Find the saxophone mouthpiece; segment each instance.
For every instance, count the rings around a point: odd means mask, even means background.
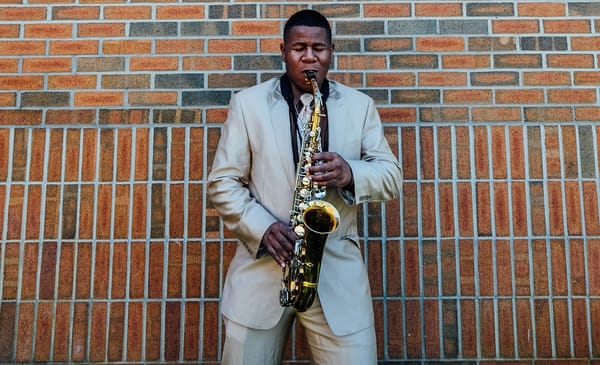
[[[308,82],[309,81],[312,79],[316,79],[316,72],[312,70],[307,70],[309,71],[304,71],[305,74]]]

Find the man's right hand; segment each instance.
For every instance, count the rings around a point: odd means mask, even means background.
[[[280,222],[275,222],[269,226],[264,235],[261,242],[268,252],[282,268],[284,267],[291,261],[293,253],[295,240],[299,237],[285,224]]]

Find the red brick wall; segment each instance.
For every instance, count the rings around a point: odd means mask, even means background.
[[[231,93],[280,73],[283,68],[278,52],[283,19],[303,5],[285,2],[202,3],[87,1],[1,1],[0,10],[0,362],[219,363],[223,330],[219,312],[220,286],[236,245],[205,198],[205,182]],[[361,207],[360,228],[373,290],[381,364],[412,360],[477,361],[584,360],[600,358],[600,148],[600,35],[600,3],[593,1],[413,2],[310,2],[330,17],[336,36],[337,52],[331,77],[368,93],[377,101],[390,143],[402,162],[406,178],[402,200]],[[308,359],[306,344],[298,328],[285,352],[288,365]]]

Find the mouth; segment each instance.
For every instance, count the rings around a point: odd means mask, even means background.
[[[310,69],[311,70],[305,70],[301,71],[305,76],[305,82],[309,84],[311,79],[316,79],[318,71]]]

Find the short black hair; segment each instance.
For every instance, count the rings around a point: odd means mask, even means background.
[[[286,22],[284,27],[283,38],[285,43],[288,39],[291,29],[295,26],[309,26],[320,27],[326,30],[327,39],[331,44],[332,38],[332,34],[330,25],[326,17],[317,11],[310,9],[304,9],[306,10],[301,10],[293,14]]]

